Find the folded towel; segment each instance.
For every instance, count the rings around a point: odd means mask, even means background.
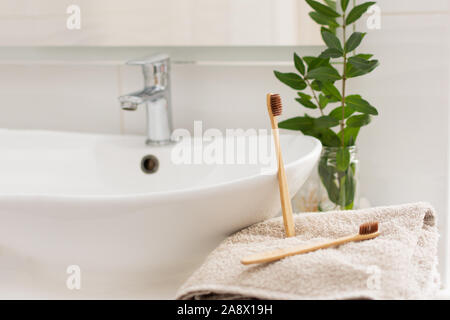
[[[203,264],[180,289],[176,295],[176,299],[422,299],[434,297],[440,286],[440,278],[437,269],[437,249],[438,233],[436,225],[434,209],[427,203],[417,203],[386,207],[380,207],[361,210],[295,214],[296,237],[285,238],[282,220],[278,217],[249,227],[231,236],[212,252]],[[302,244],[309,244],[315,241],[326,240],[357,233],[361,224],[370,221],[378,221],[381,235],[375,239],[345,244],[340,246],[285,258],[276,262],[247,266],[241,264],[240,259],[250,254]]]

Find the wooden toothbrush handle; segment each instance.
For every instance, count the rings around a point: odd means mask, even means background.
[[[285,232],[287,237],[291,237],[295,236],[295,224],[294,224],[292,208],[288,187],[281,150],[279,138],[279,132],[278,127],[275,121],[273,132],[274,139],[277,159],[278,167],[278,175],[280,196]]]
[[[374,233],[363,235],[358,234],[340,238],[332,241],[323,242],[310,245],[305,245],[288,248],[280,249],[272,251],[254,254],[247,257],[241,260],[241,263],[245,265],[270,262],[276,261],[286,257],[309,252],[330,247],[335,246],[354,241],[358,241],[370,239],[377,237],[380,233],[375,231]]]

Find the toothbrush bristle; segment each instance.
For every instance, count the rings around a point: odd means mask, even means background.
[[[378,222],[370,222],[360,225],[359,232],[360,235],[365,235],[377,232],[378,230]]]
[[[270,103],[273,116],[277,116],[281,115],[282,111],[282,105],[281,98],[279,94],[272,94],[270,97]]]

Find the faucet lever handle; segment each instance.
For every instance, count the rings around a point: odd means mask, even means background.
[[[140,65],[144,67],[147,66],[157,66],[165,64],[165,65],[168,64],[169,60],[169,55],[165,54],[157,54],[150,56],[131,60],[127,61],[128,66],[129,65]]]
[[[155,81],[154,77],[162,77],[167,78],[169,73],[169,55],[165,54],[155,54],[155,55],[142,58],[138,59],[131,60],[126,63],[129,65],[139,65],[142,67],[142,71],[144,76],[144,84],[146,87],[152,85]],[[160,79],[155,82],[164,83],[164,79]]]

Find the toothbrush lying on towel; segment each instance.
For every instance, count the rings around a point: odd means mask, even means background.
[[[378,230],[378,222],[371,222],[360,225],[358,234],[349,236],[326,242],[310,245],[305,245],[282,249],[261,253],[251,255],[241,260],[241,263],[245,265],[276,261],[286,257],[313,251],[343,244],[351,242],[371,239],[377,237],[380,233]]]
[[[295,236],[295,228],[293,219],[292,208],[287,184],[283,161],[281,151],[280,143],[279,138],[278,123],[276,117],[282,114],[282,106],[281,99],[279,94],[273,94],[269,93],[267,96],[267,106],[272,128],[273,135],[275,146],[277,158],[278,166],[278,177],[280,196],[284,224],[286,236],[289,237]]]

